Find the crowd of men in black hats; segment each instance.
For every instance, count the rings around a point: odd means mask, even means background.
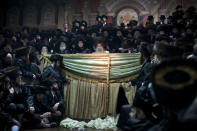
[[[86,21],[73,21],[71,30],[68,24],[64,24],[64,30],[46,30],[40,31],[36,28],[30,29],[27,27],[23,28],[22,32],[13,32],[10,30],[0,30],[0,87],[0,131],[6,128],[14,130],[32,128],[53,127],[58,125],[64,115],[64,111],[63,88],[64,84],[70,82],[62,74],[61,69],[63,67],[61,54],[92,53],[132,53],[141,52],[141,57],[140,62],[142,66],[138,77],[129,83],[137,88],[136,94],[132,105],[122,105],[129,102],[120,102],[117,107],[123,107],[117,110],[120,115],[118,122],[117,127],[123,130],[146,131],[144,130],[154,131],[185,130],[194,127],[197,129],[195,123],[197,122],[196,111],[196,106],[197,66],[196,62],[197,58],[197,19],[196,8],[191,7],[184,11],[181,6],[177,6],[176,11],[166,19],[164,15],[160,16],[160,21],[155,24],[153,15],[148,17],[145,27],[137,22],[133,20],[127,25],[121,24],[121,26],[116,27],[107,22],[107,16],[103,15],[96,18],[98,24],[92,26],[88,26]],[[52,54],[50,58],[52,63],[41,72],[39,68],[39,55]],[[122,88],[120,88],[119,95],[121,98],[126,96],[120,94]]]
[[[140,51],[142,59],[142,67],[137,78],[131,81],[130,85],[138,87],[132,104],[123,105],[120,111],[120,115],[116,126],[122,130],[141,131],[188,131],[186,130],[197,131],[197,87],[197,57],[196,20],[196,16],[195,8],[191,7],[184,12],[181,6],[177,6],[176,10],[173,14],[173,16],[168,17],[168,23],[165,25],[165,15],[160,17],[161,21],[158,25],[158,32],[156,37],[149,37],[154,39],[154,44],[150,41],[143,41],[140,45]],[[153,27],[147,29],[149,34],[149,32],[153,34],[155,25],[150,25]],[[148,24],[153,23],[153,18],[151,15],[149,18]]]
[[[58,55],[51,55],[50,59],[52,63],[51,65],[46,67],[42,73],[41,73],[39,68],[38,68],[36,55],[32,54],[29,54],[29,47],[21,47],[16,50],[17,59],[15,64],[7,67],[1,70],[0,79],[0,112],[0,130],[12,130],[14,131],[26,129],[43,128],[47,128],[54,127],[58,126],[60,122],[63,118],[65,109],[64,108],[64,104],[62,86],[66,79],[61,75],[60,71],[62,58]],[[29,60],[33,60],[30,63]]]

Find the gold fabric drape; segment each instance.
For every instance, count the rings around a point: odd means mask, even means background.
[[[62,72],[71,80],[70,84],[65,85],[64,90],[64,97],[66,105],[65,114],[68,117],[76,119],[92,119],[100,117],[105,117],[108,115],[116,115],[116,109],[118,93],[120,84],[122,84],[126,92],[126,95],[130,103],[132,103],[135,94],[136,88],[134,87],[129,87],[127,82],[131,80],[136,77],[136,75],[141,67],[139,64],[139,60],[140,54],[132,54],[75,54],[63,55],[63,62],[66,68]],[[49,59],[50,55],[46,55],[40,57],[41,63],[40,68],[42,72],[44,67],[48,66],[50,63]]]

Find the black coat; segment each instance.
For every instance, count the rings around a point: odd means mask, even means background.
[[[121,46],[123,38],[121,37],[114,37],[110,43],[109,42],[109,47],[112,53],[114,51],[117,52],[118,52],[118,50]]]
[[[4,130],[6,127],[10,127],[15,124],[13,122],[13,117],[2,108],[0,106],[0,130]]]
[[[64,88],[63,84],[66,83],[66,77],[61,74],[60,70],[59,70],[55,68],[51,65],[45,68],[44,69],[42,75],[42,82],[45,84],[49,84],[47,83],[49,78],[53,78],[57,80],[59,89],[61,93],[62,97],[63,95],[63,86]]]
[[[23,104],[26,108],[34,106],[33,102],[33,98],[31,94],[30,89],[24,86],[19,86],[21,87],[14,87],[14,93],[9,93],[6,100],[6,104],[9,105],[10,103],[19,104]]]
[[[137,86],[137,88],[141,87],[142,83],[145,82],[145,78],[146,79],[148,74],[146,72],[147,69],[151,67],[151,62],[150,61],[146,61],[142,66],[140,72],[139,70],[139,74],[137,78],[131,81],[131,82],[133,86]]]
[[[59,86],[66,82],[66,78],[63,76],[62,75],[60,71],[61,70],[59,70],[55,68],[51,65],[49,66],[44,68],[42,75],[42,81],[45,82],[50,78],[55,78],[58,82],[58,84]]]
[[[64,105],[64,101],[61,95],[59,90],[55,91],[54,96],[53,95],[51,91],[49,90],[47,91],[46,91],[44,99],[46,106],[48,109],[47,110],[51,112],[56,112],[53,110],[53,106],[57,103],[59,103],[59,107],[63,107],[59,109],[61,112],[64,112],[64,108],[63,110]]]
[[[46,103],[45,99],[43,99],[40,101],[37,100],[35,96],[34,99],[34,103],[35,113],[40,114],[42,114],[51,110],[47,110],[49,109],[49,107]]]
[[[30,67],[30,72],[31,72],[36,75],[37,79],[40,79],[41,76],[41,72],[37,64],[33,62],[31,62]]]
[[[22,70],[22,75],[23,77],[32,79],[33,77],[33,72],[31,70],[30,65],[26,64],[24,60],[22,59],[17,59],[16,64],[18,67],[19,65],[21,72]]]

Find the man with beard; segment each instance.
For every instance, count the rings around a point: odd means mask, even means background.
[[[34,126],[35,129],[35,126],[39,127],[37,128],[43,127],[47,128],[49,127],[53,127],[57,126],[57,123],[53,122],[49,122],[49,120],[51,117],[51,111],[50,107],[47,102],[45,98],[46,97],[45,95],[46,91],[47,91],[45,86],[39,85],[39,87],[38,85],[36,89],[35,87],[33,98],[35,110],[35,115],[33,116],[41,121],[38,125],[35,125]]]
[[[46,112],[42,115],[40,116],[46,119],[46,121],[54,126],[59,124],[63,117],[64,113],[64,101],[60,93],[58,86],[58,81],[55,79],[52,78],[48,80],[46,84],[47,84],[49,88],[50,89],[46,91],[43,99],[45,101],[44,103],[46,108],[47,106],[47,112]]]
[[[57,53],[62,54],[70,54],[70,51],[67,43],[65,42],[67,41],[60,41],[58,45],[59,49],[58,48]]]

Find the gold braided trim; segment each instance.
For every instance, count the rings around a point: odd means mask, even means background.
[[[84,81],[91,83],[119,83],[128,82],[134,79],[139,75],[137,74],[135,74],[131,76],[123,78],[117,79],[111,79],[108,81],[105,79],[96,79],[84,77],[79,76],[72,73],[66,70],[63,70],[63,71],[67,76],[77,80]]]
[[[42,55],[39,60],[41,61],[43,59],[47,61],[48,63],[52,63],[51,62],[47,57],[50,57],[50,55]]]
[[[64,57],[65,58],[81,57],[106,57],[111,56],[109,57],[113,56],[111,57],[120,56],[124,54],[124,56],[125,56],[129,57],[127,56],[134,56],[132,57],[138,56],[141,54],[139,53],[120,53],[122,54],[116,53],[106,53],[102,54],[59,54],[59,55]],[[42,57],[49,57],[52,55],[50,54],[46,54],[44,55],[40,56]]]
[[[67,58],[80,57],[107,57],[110,55],[107,53],[103,54],[60,54],[58,55],[65,57],[63,58]],[[45,54],[47,55],[43,55],[40,57],[49,57],[52,55],[50,54]]]

